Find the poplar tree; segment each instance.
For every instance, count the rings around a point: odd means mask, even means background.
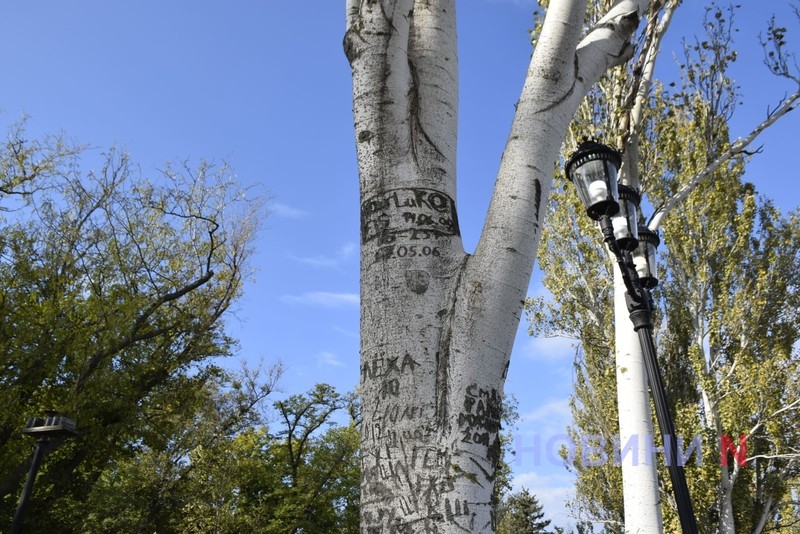
[[[540,237],[555,163],[570,121],[583,98],[605,71],[630,59],[633,49],[631,41],[651,2],[626,0],[614,4],[593,28],[584,26],[586,0],[560,0],[551,4],[529,66],[479,243],[473,254],[463,250],[456,206],[456,151],[458,84],[455,0],[347,0],[344,48],[353,72],[353,112],[360,185],[361,225],[361,394],[363,402],[361,532],[493,532],[496,526],[492,495],[502,448],[499,434],[504,381]]]
[[[597,19],[586,20],[586,0],[550,1],[524,83],[479,242],[473,254],[462,249],[456,205],[456,147],[458,87],[455,0],[347,0],[344,48],[353,73],[354,129],[359,172],[361,213],[361,382],[364,422],[362,429],[362,529],[366,532],[491,532],[496,525],[491,496],[501,448],[499,433],[502,395],[513,340],[540,239],[553,178],[553,168],[572,119],[586,95],[610,68],[624,64],[634,55],[640,21],[661,11],[665,2],[635,1],[601,2]],[[636,87],[627,94],[642,106]]]
[[[737,529],[757,532],[786,523],[786,510],[794,510],[791,498],[796,482],[796,454],[782,439],[794,439],[796,430],[789,422],[798,409],[794,376],[797,357],[791,350],[798,337],[797,315],[790,311],[797,293],[797,216],[780,214],[769,201],[757,199],[754,186],[741,181],[747,157],[743,149],[775,118],[770,116],[744,139],[730,140],[727,124],[736,102],[735,83],[727,77],[727,65],[737,59],[731,43],[733,11],[716,8],[707,11],[707,37],[688,42],[683,64],[685,78],[681,90],[671,91],[659,86],[649,101],[650,116],[643,123],[637,152],[644,192],[657,210],[652,220],[662,222],[666,267],[658,294],[661,312],[666,319],[660,341],[661,362],[676,423],[688,442],[695,433],[704,436],[703,466],[687,465],[691,492],[702,531],[733,532]],[[571,190],[565,189],[560,203],[551,205],[551,227],[544,233],[547,248],[567,253],[557,261],[541,261],[554,299],[548,303],[531,302],[532,329],[538,333],[566,333],[582,341],[573,406],[575,434],[594,433],[617,424],[613,396],[606,393],[616,385],[612,356],[609,264],[592,229],[588,238],[574,238],[575,219],[582,215]],[[587,467],[578,460],[572,465],[578,476],[576,507],[587,519],[605,522],[608,530],[621,531],[624,520],[616,470],[609,463]],[[613,101],[614,90],[608,90],[590,102],[584,123],[576,123],[576,135],[587,134],[586,124],[606,124],[610,132],[621,131],[614,117],[625,116]],[[741,465],[740,433],[763,446],[768,443],[770,452]],[[668,484],[663,485],[665,530],[678,529]],[[771,71],[797,82],[784,63],[776,64],[786,50],[767,50]],[[776,375],[771,388],[764,388],[758,374],[768,368],[785,370],[788,374]],[[778,349],[766,356],[758,348],[759,331]],[[768,45],[780,47],[783,29],[771,25]],[[722,435],[733,436],[723,463],[717,456]],[[790,111],[795,93],[776,109]],[[748,391],[759,397],[758,403],[747,405]],[[758,313],[750,306],[757,301],[766,307]],[[783,279],[769,283],[769,298],[761,281]],[[775,433],[753,439],[768,427]],[[743,339],[746,352],[737,352]],[[739,341],[731,344],[732,330]],[[747,361],[759,362],[748,369]],[[624,315],[614,320],[625,323]]]

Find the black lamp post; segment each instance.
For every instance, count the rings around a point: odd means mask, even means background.
[[[567,162],[565,168],[567,176],[575,185],[590,218],[599,222],[606,244],[616,258],[626,289],[626,301],[631,320],[639,338],[660,431],[665,441],[667,462],[681,524],[684,534],[697,534],[698,530],[684,470],[678,455],[675,430],[658,364],[653,332],[650,289],[657,285],[655,258],[659,237],[646,228],[637,226],[639,195],[634,189],[616,184],[621,158],[619,152],[594,141],[584,141]]]
[[[21,530],[25,511],[35,480],[41,462],[46,450],[53,439],[55,444],[66,438],[77,436],[76,425],[74,421],[63,416],[57,415],[53,412],[47,412],[46,418],[30,417],[22,433],[33,437],[36,441],[36,446],[27,478],[14,516],[10,534],[18,534]]]

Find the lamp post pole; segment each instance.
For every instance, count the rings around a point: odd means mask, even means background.
[[[51,443],[51,439],[73,437],[77,435],[74,421],[65,417],[57,415],[53,412],[48,412],[45,419],[39,418],[30,418],[22,432],[36,439],[36,447],[31,462],[28,474],[13,520],[10,534],[17,534],[21,531],[25,512],[40,465],[47,448]]]
[[[661,502],[662,497],[658,481],[658,463],[653,461],[652,447],[645,445],[651,443],[654,432],[655,419],[652,413],[647,375],[642,349],[636,332],[632,329],[628,319],[627,298],[621,273],[617,265],[613,261],[614,295],[613,317],[617,318],[614,325],[614,349],[619,437],[619,444],[636,444],[631,448],[625,447],[629,452],[619,457],[622,481],[625,533],[644,534],[660,533],[664,531]]]
[[[651,296],[648,289],[658,284],[655,275],[655,249],[658,244],[658,236],[646,229],[638,227],[636,208],[638,192],[625,191],[620,195],[620,186],[617,182],[617,175],[621,162],[620,153],[598,142],[586,140],[566,163],[566,176],[574,183],[590,218],[599,222],[604,241],[616,259],[626,290],[626,304],[633,327],[638,335],[657,420],[664,441],[666,461],[670,475],[683,534],[697,534],[698,530],[682,463],[682,457],[678,457],[676,435],[666,396],[664,385],[659,369],[653,334]],[[636,250],[636,261],[631,255],[631,250]],[[621,196],[622,208],[618,200]]]
[[[9,534],[18,534],[21,530],[24,516],[28,501],[31,494],[38,471],[48,442],[48,438],[40,438],[36,440],[36,447],[32,459],[26,481],[15,512],[11,529]]]

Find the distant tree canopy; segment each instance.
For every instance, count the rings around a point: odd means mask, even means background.
[[[273,423],[249,426],[232,433],[227,430],[212,396],[197,418],[197,426],[186,429],[171,446],[160,449],[143,448],[133,457],[123,459],[105,471],[90,495],[86,514],[76,530],[81,532],[202,533],[331,533],[354,534],[358,532],[360,464],[358,455],[359,437],[356,419],[350,418],[346,424],[336,424],[342,411],[356,417],[358,410],[352,395],[340,395],[329,386],[320,384],[308,392],[275,402],[265,415]]]
[[[19,433],[26,419],[52,409],[77,421],[80,436],[66,442],[45,459],[29,510],[30,520],[45,516],[55,524],[75,525],[83,503],[110,463],[137,456],[144,449],[164,450],[202,412],[200,405],[229,385],[229,376],[208,360],[233,353],[234,341],[223,332],[223,317],[242,290],[260,211],[260,202],[247,199],[224,165],[167,165],[154,180],[142,178],[126,153],[113,149],[103,155],[99,170],[84,172],[84,166],[93,153],[55,137],[29,141],[22,125],[14,125],[0,145],[0,449],[0,516],[11,520],[34,442]],[[234,387],[227,394],[233,403],[241,392]]]
[[[20,434],[26,419],[53,410],[77,421],[79,436],[48,446],[25,517],[23,532],[152,533],[225,533],[256,532],[355,533],[358,529],[359,462],[358,405],[352,394],[342,395],[326,384],[266,406],[282,374],[282,365],[232,372],[215,365],[215,358],[233,355],[236,343],[224,331],[224,317],[242,291],[262,205],[248,198],[224,165],[166,166],[154,180],[143,179],[127,155],[115,149],[103,154],[99,171],[81,172],[92,152],[55,138],[28,140],[21,125],[15,125],[0,148],[0,448],[0,528],[7,532],[29,467],[35,441]]]
[[[224,317],[242,292],[261,206],[257,200],[249,200],[224,166],[167,165],[154,180],[144,179],[127,154],[115,149],[101,155],[99,170],[82,172],[96,153],[58,137],[28,140],[23,123],[12,126],[0,148],[0,441],[0,528],[8,530],[29,468],[35,441],[21,434],[26,419],[54,411],[77,421],[79,436],[48,445],[24,519],[24,532],[155,533],[356,533],[359,529],[359,438],[360,410],[356,397],[321,384],[307,392],[269,403],[282,373],[280,363],[265,369],[224,370],[215,360],[233,354],[237,343],[224,332]],[[510,486],[510,466],[500,461],[495,498],[498,503]],[[510,426],[518,416],[513,398],[503,403],[503,420]]]

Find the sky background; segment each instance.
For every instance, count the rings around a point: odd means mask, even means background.
[[[359,216],[358,183],[352,126],[350,72],[341,46],[344,29],[344,0],[229,0],[29,1],[0,3],[0,51],[0,124],[3,128],[27,114],[29,136],[63,132],[73,140],[91,145],[89,161],[114,144],[128,151],[148,177],[168,161],[228,161],[243,184],[256,186],[269,200],[270,212],[259,235],[253,262],[258,271],[229,323],[230,333],[241,341],[240,358],[252,363],[282,361],[287,368],[281,384],[284,395],[305,392],[319,382],[328,382],[344,393],[358,383],[358,268]],[[460,106],[458,209],[463,239],[468,252],[475,247],[529,58],[534,0],[459,0],[458,7]],[[517,336],[506,390],[517,397],[522,418],[514,435],[519,454],[512,461],[516,485],[536,493],[554,524],[569,524],[565,506],[573,481],[555,457],[556,440],[568,423],[574,349],[569,341],[528,338],[523,323]],[[730,72],[741,85],[742,102],[731,125],[734,138],[747,134],[794,87],[768,74],[757,39],[771,14],[794,30],[788,42],[800,44],[800,32],[786,0],[764,0],[745,4],[737,16],[740,59]],[[797,150],[798,116],[788,115],[756,142],[764,148],[748,167],[746,179],[788,211],[800,205],[795,164],[790,159]],[[680,38],[697,33],[705,2],[689,0],[680,8],[658,66],[664,80],[676,79],[673,54],[680,51]],[[528,294],[542,292],[535,272]]]

